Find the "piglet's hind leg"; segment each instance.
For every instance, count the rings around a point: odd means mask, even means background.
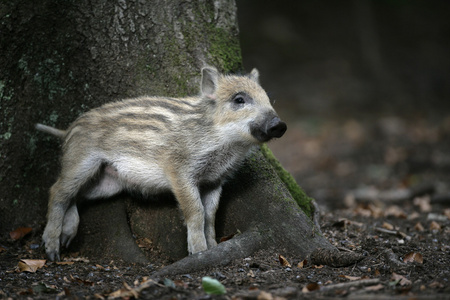
[[[48,209],[47,220],[47,224],[44,231],[42,238],[45,245],[45,249],[48,257],[52,261],[60,259],[60,238],[62,231],[65,215],[70,203],[70,199],[73,194],[65,192],[62,186],[60,178],[52,187],[50,193],[50,199]]]
[[[63,223],[63,225],[61,237],[61,245],[67,248],[75,236],[76,236],[79,223],[79,216],[76,204],[72,204],[66,212]]]

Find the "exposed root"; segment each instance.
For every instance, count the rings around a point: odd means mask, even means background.
[[[312,217],[314,225],[317,231],[321,234],[322,234],[321,228],[320,225],[320,210],[319,206],[315,200],[312,200],[311,202],[314,207],[314,212]]]
[[[209,250],[188,256],[160,270],[153,274],[153,277],[162,277],[166,276],[193,272],[212,267],[228,265],[232,260],[242,258],[249,256],[262,247],[261,243],[265,243],[262,236],[258,231],[250,230],[225,242],[221,243],[216,247]]]

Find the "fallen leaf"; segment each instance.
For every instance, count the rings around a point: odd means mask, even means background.
[[[36,271],[44,266],[46,262],[46,260],[41,260],[25,259],[21,259],[23,260],[19,261],[18,266],[20,272],[28,272],[35,273]]]
[[[365,287],[365,290],[370,291],[377,291],[382,289],[385,287],[382,284],[378,284],[376,285]]]
[[[306,259],[302,261],[297,264],[297,267],[300,268],[304,268],[307,264],[307,260]]]
[[[0,246],[0,253],[7,251],[6,250],[4,247]]]
[[[423,258],[422,254],[414,252],[413,252],[406,254],[404,258],[403,259],[404,262],[407,263],[417,262],[418,263],[423,264]]]
[[[272,294],[269,293],[264,291],[261,291],[257,297],[257,300],[272,300],[274,299],[272,295]]]
[[[320,289],[320,285],[317,283],[308,283],[307,285],[303,287],[302,292],[305,293],[313,291],[318,290]]]
[[[368,206],[369,210],[372,212],[372,216],[376,218],[383,217],[384,215],[384,210],[380,207],[379,206],[374,204],[375,203],[369,203]]]
[[[18,240],[22,238],[28,234],[32,231],[32,228],[28,227],[20,227],[16,229],[15,230],[10,232],[10,235],[11,239],[16,240]]]
[[[377,276],[381,276],[381,272],[377,269],[375,269],[374,274],[374,276],[379,277]]]
[[[235,236],[235,233],[228,235],[220,238],[219,244],[220,243],[221,243],[231,239]]]
[[[236,232],[226,236],[220,238],[219,244],[220,243],[221,243],[231,239],[236,236],[241,234],[241,232],[238,228]]]
[[[450,208],[446,208],[444,211],[444,215],[449,219],[450,219]]]
[[[412,220],[416,219],[420,217],[420,214],[419,213],[414,211],[415,212],[413,212],[408,216],[408,220]]]
[[[81,262],[88,263],[90,262],[87,258],[83,257],[68,257],[63,259],[65,260],[63,261],[68,262]]]
[[[70,277],[72,281],[72,282],[76,282],[83,285],[89,286],[93,286],[94,284],[94,282],[88,280],[84,280],[77,277],[73,277],[71,274]],[[125,285],[125,282],[124,283]]]
[[[56,263],[56,264],[61,265],[71,265],[75,263],[72,261],[59,261],[57,262]]]
[[[438,281],[434,281],[428,285],[428,287],[433,288],[442,288],[445,286],[440,282]]]
[[[125,282],[123,284],[124,286],[120,289],[108,294],[108,299],[113,298],[111,299],[118,298],[128,298],[131,296],[132,296],[137,299],[139,295],[138,294],[135,290],[134,290]]]
[[[433,220],[430,224],[430,230],[441,230],[441,228],[440,224],[434,221]]]
[[[385,222],[382,224],[382,227],[389,230],[393,230],[394,228],[394,226],[392,224]]]
[[[144,238],[137,240],[138,247],[146,249],[150,249],[152,248],[152,244],[153,244],[151,240],[147,238]]]
[[[358,276],[356,276],[340,275],[339,276],[350,280],[351,281],[359,280],[362,278]]]
[[[317,269],[321,269],[325,266],[321,265],[314,265],[314,268]]]
[[[202,278],[202,285],[203,289],[207,294],[214,295],[222,295],[226,293],[226,290],[224,286],[217,280],[207,276],[206,276]]]
[[[188,284],[185,282],[181,280],[174,280],[174,284],[178,287],[184,288],[188,288]]]
[[[291,267],[291,265],[284,256],[280,255],[279,256],[279,261],[282,266],[287,267]]]
[[[419,221],[414,227],[415,230],[421,232],[423,232],[425,229],[421,223]]]
[[[393,216],[399,218],[406,219],[407,217],[407,215],[403,209],[396,205],[392,205],[387,208],[384,213],[385,216]]]
[[[414,198],[413,203],[414,205],[419,206],[420,211],[423,212],[430,212],[432,208],[431,209],[430,199],[431,201],[430,196],[426,195],[427,196],[418,197]]]
[[[390,282],[390,284],[395,285],[399,284],[399,285],[403,286],[407,285],[411,285],[413,283],[405,277],[394,272],[393,271],[391,278],[393,281]]]
[[[103,300],[106,299],[103,295],[96,293],[98,294],[94,294],[94,298]]]

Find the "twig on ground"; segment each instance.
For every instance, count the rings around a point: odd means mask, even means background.
[[[397,256],[393,251],[392,249],[385,249],[383,252],[383,254],[386,260],[392,269],[406,268],[407,266],[408,265],[404,263],[399,260]]]
[[[411,237],[402,232],[401,232],[397,230],[391,230],[379,227],[375,227],[374,230],[381,233],[384,233],[401,237],[406,239],[409,240],[411,239]]]
[[[373,279],[366,279],[346,282],[334,284],[323,286],[320,287],[320,291],[323,292],[339,289],[345,289],[353,287],[358,287],[378,284],[381,280],[377,278]]]

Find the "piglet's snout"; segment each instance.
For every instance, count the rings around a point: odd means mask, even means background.
[[[285,122],[281,121],[279,117],[273,117],[267,124],[266,131],[267,135],[271,138],[279,138],[283,136],[287,129],[287,126]]]

